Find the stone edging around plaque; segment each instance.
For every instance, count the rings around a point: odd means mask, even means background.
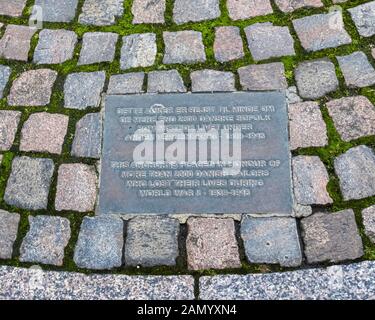
[[[191,275],[169,276],[140,276],[93,274],[87,275],[65,272],[43,271],[37,267],[26,269],[6,266],[0,267],[0,300],[7,300],[11,299],[24,300],[131,300],[139,299],[150,300],[191,300],[195,299],[212,300],[332,300],[371,300],[375,298],[375,263],[370,261],[346,265],[337,265],[326,268],[306,269],[290,272],[261,274],[205,276],[194,279]]]

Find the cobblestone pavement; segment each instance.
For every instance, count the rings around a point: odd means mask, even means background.
[[[127,298],[198,298],[192,275],[199,276],[201,298],[374,298],[374,284],[362,277],[374,278],[374,264],[375,257],[375,1],[363,0],[69,0],[0,0],[0,266],[0,289],[0,299],[20,295],[7,279],[18,279],[20,287],[39,271],[23,269],[37,264],[46,270],[42,277],[47,278],[49,292],[33,291],[32,297],[83,298],[104,279],[117,287],[106,296],[106,288],[100,288],[97,298],[123,298],[122,285],[128,286]],[[294,214],[290,217],[260,217],[233,215],[221,216],[95,217],[101,152],[103,100],[106,94],[116,95],[143,93],[241,91],[286,90],[289,110],[294,196]],[[267,296],[258,292],[271,281],[285,287],[305,276],[313,282],[303,284],[283,296],[271,290]],[[320,292],[332,271],[346,283],[341,287],[330,287]],[[54,282],[71,282],[72,289],[56,288]],[[36,26],[34,16],[42,11],[43,27]],[[320,265],[342,264],[349,266],[317,269]],[[355,282],[361,289],[349,291],[349,285]],[[97,270],[106,270],[107,275],[94,275]],[[77,284],[82,284],[84,290],[77,294]],[[216,295],[221,288],[226,296]],[[296,270],[291,273],[267,273]]]

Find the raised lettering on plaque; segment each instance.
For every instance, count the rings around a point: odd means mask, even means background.
[[[285,95],[279,92],[255,93],[238,93],[142,95],[124,96],[108,96],[105,106],[103,154],[101,166],[99,214],[149,214],[262,213],[289,215],[292,210],[290,155],[288,143],[287,114]]]

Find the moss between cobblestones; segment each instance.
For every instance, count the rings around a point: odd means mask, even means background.
[[[3,199],[4,193],[5,188],[8,177],[10,173],[12,160],[13,160],[14,154],[11,152],[7,152],[3,154],[3,157],[0,168],[1,172],[0,179],[0,198]]]
[[[298,150],[292,153],[295,155],[318,155],[327,169],[329,176],[329,181],[327,189],[334,202],[332,205],[324,206],[320,207],[315,210],[320,210],[332,212],[336,212],[346,209],[353,209],[356,215],[357,222],[363,241],[365,252],[363,259],[367,259],[371,260],[375,259],[375,245],[365,236],[361,215],[362,210],[374,204],[375,204],[375,196],[360,200],[344,201],[340,191],[338,178],[335,173],[333,163],[335,158],[341,154],[349,150],[350,148],[364,144],[374,149],[375,149],[375,137],[366,137],[348,142],[343,141],[335,128],[332,120],[329,116],[325,103],[328,99],[322,99],[320,103],[324,121],[326,122],[329,141],[329,145],[321,148],[307,148]],[[358,90],[342,97],[359,94],[366,94],[359,92],[362,90]],[[373,97],[366,95],[368,97],[373,101]]]
[[[336,130],[325,106],[329,99],[363,94],[375,104],[375,88],[369,88],[352,90],[346,87],[336,59],[337,55],[346,55],[359,50],[371,57],[370,45],[375,43],[375,36],[368,38],[360,37],[348,12],[344,11],[345,28],[353,39],[352,44],[316,52],[308,53],[303,49],[293,28],[292,20],[313,14],[326,13],[333,4],[331,0],[323,0],[325,8],[300,9],[292,13],[284,15],[272,1],[274,14],[233,22],[229,17],[225,0],[220,0],[221,16],[215,20],[179,25],[173,24],[173,0],[167,0],[166,21],[164,25],[153,24],[141,25],[132,25],[131,0],[124,0],[124,15],[112,26],[97,27],[78,24],[78,14],[72,23],[44,23],[44,28],[73,30],[77,33],[79,41],[75,49],[73,59],[59,65],[44,65],[36,66],[30,62],[17,62],[0,59],[0,63],[12,67],[11,78],[4,91],[5,97],[9,94],[11,84],[22,72],[38,68],[49,68],[59,72],[53,91],[50,104],[45,107],[10,107],[4,98],[0,100],[0,109],[23,111],[15,141],[10,151],[5,152],[1,166],[0,187],[0,209],[21,213],[21,218],[18,236],[14,246],[14,260],[0,260],[0,264],[28,267],[33,264],[19,262],[19,250],[22,240],[29,228],[28,216],[41,214],[56,215],[68,218],[71,224],[72,236],[66,249],[63,267],[43,266],[45,270],[57,270],[76,271],[86,273],[107,273],[76,268],[73,259],[74,249],[81,223],[85,214],[73,212],[57,212],[54,208],[54,198],[56,193],[57,171],[60,164],[64,163],[81,162],[92,165],[96,164],[97,160],[72,158],[70,153],[77,121],[86,113],[99,112],[101,108],[91,108],[84,110],[72,110],[64,108],[63,85],[67,75],[74,72],[89,72],[102,70],[106,72],[106,87],[111,74],[126,73],[120,69],[120,54],[122,42],[119,38],[113,63],[102,63],[85,66],[77,66],[83,33],[96,31],[114,32],[122,36],[137,33],[154,32],[157,36],[157,44],[158,52],[155,65],[151,67],[126,70],[127,72],[177,69],[181,74],[188,89],[191,88],[190,72],[206,68],[234,72],[236,76],[236,89],[241,89],[236,71],[240,67],[256,63],[252,58],[248,48],[244,28],[254,23],[269,22],[282,26],[288,26],[295,41],[296,56],[292,56],[258,62],[260,64],[279,61],[284,63],[289,85],[295,85],[294,70],[301,61],[328,57],[335,64],[340,86],[337,91],[319,100],[324,119],[327,125],[329,145],[323,148],[307,148],[294,151],[293,155],[318,155],[327,168],[330,179],[327,189],[334,201],[333,205],[317,207],[313,211],[322,210],[333,212],[349,208],[354,209],[365,249],[364,259],[375,260],[375,245],[365,236],[361,215],[363,209],[375,204],[375,197],[352,201],[344,201],[341,195],[337,177],[334,172],[333,163],[334,158],[352,147],[363,144],[375,148],[375,137],[368,137],[349,142],[342,141]],[[3,197],[13,158],[20,155],[26,155],[30,157],[47,157],[53,159],[55,166],[47,209],[32,212],[7,205],[4,201]],[[22,126],[31,113],[43,111],[65,114],[69,116],[68,130],[61,155],[54,155],[39,153],[24,153],[18,151]],[[179,31],[181,30],[194,30],[202,32],[207,58],[207,62],[189,65],[163,65],[164,44],[162,35],[164,31]],[[186,252],[180,247],[181,254],[175,267],[139,268],[119,268],[108,272],[112,273],[142,275],[147,274],[157,275],[190,274],[198,280],[199,276],[231,273],[240,274],[295,270],[274,265],[249,264],[246,260],[242,243],[237,229],[237,237],[239,242],[242,265],[242,269],[208,270],[197,272],[189,272],[186,268]],[[239,26],[244,46],[245,55],[243,59],[225,63],[215,62],[213,48],[215,28],[219,26]],[[34,0],[28,0],[22,18],[1,17],[1,21],[7,24],[27,24]],[[352,0],[339,6],[346,9],[368,2],[368,0]],[[33,60],[33,53],[38,41],[38,32],[32,37],[29,61]],[[78,11],[79,13],[85,0],[79,0]],[[370,60],[375,68],[375,61]],[[95,215],[92,211],[87,215]]]

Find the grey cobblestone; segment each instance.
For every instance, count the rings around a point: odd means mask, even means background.
[[[0,41],[0,57],[5,59],[23,61],[28,61],[28,54],[30,49],[31,43],[30,45],[31,39],[37,30],[36,28],[31,28],[27,26],[13,25],[7,25],[6,29]]]
[[[292,217],[299,218],[307,217],[309,216],[313,213],[312,211],[312,207],[308,205],[304,205],[298,204],[294,199],[293,204],[293,208]]]
[[[78,65],[82,65],[93,64],[103,62],[113,62],[115,55],[116,44],[119,36],[115,33],[103,32],[91,32],[83,34],[83,40],[82,47],[79,58]]]
[[[186,242],[188,267],[191,270],[215,269],[238,268],[241,266],[237,241],[235,235],[235,230],[234,221],[228,218],[224,219],[206,218],[191,218],[187,220],[188,234]]]
[[[302,255],[297,228],[296,220],[293,218],[271,217],[257,217],[245,216],[242,221],[241,226],[241,236],[244,243],[246,256],[250,263],[258,263],[279,264],[283,266],[299,266],[302,262]]]
[[[78,0],[35,0],[35,5],[43,9],[42,20],[48,22],[71,22],[75,18],[77,6],[78,4]]]
[[[371,1],[373,2],[366,3],[350,9],[348,10],[350,13],[354,22],[355,22],[357,28],[360,35],[364,37],[369,37],[375,35],[375,1]]]
[[[220,14],[219,0],[188,0],[190,1],[182,0],[174,0],[173,17],[174,23],[181,24],[191,22],[196,22],[215,19],[219,17],[221,13]]]
[[[127,237],[125,247],[125,263],[129,266],[141,266],[148,267],[165,265],[166,266],[172,266],[176,264],[176,260],[179,254],[178,242],[179,232],[179,224],[178,220],[162,217],[138,217],[128,221],[127,232]]]
[[[192,92],[231,92],[236,91],[235,86],[235,81],[234,74],[230,72],[225,72],[213,70],[207,70],[203,70],[195,71],[191,73],[192,87]]]
[[[67,245],[71,235],[70,223],[68,219],[54,216],[44,216],[40,215],[34,217],[30,215],[29,220],[30,228],[21,245],[20,252],[20,261],[25,262],[33,262],[52,265],[60,266],[63,264],[64,254],[64,250]]]
[[[363,137],[373,135],[375,135],[375,108],[366,96],[354,96],[352,97],[346,97],[328,102],[327,106],[329,114],[333,120],[336,129],[344,141],[349,141]]]
[[[215,36],[214,49],[215,59],[220,62],[225,62],[240,59],[244,57],[243,42],[240,33],[240,29],[237,27],[227,26],[222,27],[217,27],[215,30]]]
[[[298,1],[292,0],[275,0],[276,5],[278,6],[280,10],[287,13],[292,12],[301,8],[314,8],[323,7],[324,5],[321,0],[296,0]]]
[[[132,73],[113,75],[110,78],[107,93],[110,95],[117,95],[128,94],[143,93],[143,86],[145,75],[143,72],[135,72],[137,73]]]
[[[227,5],[229,16],[232,20],[242,20],[247,19],[258,16],[261,16],[273,13],[273,11],[270,0],[227,0]]]
[[[287,89],[287,81],[285,75],[285,69],[283,63],[274,63],[254,65],[251,65],[239,68],[238,71],[239,76],[241,85],[244,90],[266,91],[269,90],[278,90]]]
[[[344,24],[341,11],[336,11],[326,14],[321,14],[304,17],[299,19],[293,20],[294,27],[303,47],[307,51],[317,51],[325,49],[338,47],[342,45],[349,44],[352,42],[351,38],[344,28]]]
[[[315,204],[325,205],[333,202],[326,189],[329,179],[327,171],[319,157],[315,156],[297,156],[292,159],[294,193],[297,203],[304,205],[311,205]]]
[[[53,114],[45,112],[31,114],[24,124],[21,133],[20,150],[28,152],[32,151],[41,152],[46,152],[56,154],[61,154],[64,141],[68,127],[69,117],[61,114]]]
[[[59,64],[64,62],[73,58],[73,54],[75,46],[77,42],[77,35],[72,31],[65,30],[61,29],[56,30],[44,29],[39,34],[39,41],[34,53],[34,57],[33,62],[37,64]]]
[[[363,223],[365,229],[365,233],[374,244],[375,242],[375,205],[372,206],[367,208],[362,211],[362,215]]]
[[[17,237],[20,218],[20,215],[16,213],[11,213],[0,209],[0,259],[12,259],[13,249],[14,243]]]
[[[115,19],[123,14],[123,0],[105,0],[107,1],[99,0],[85,0],[84,4],[82,8],[82,12],[79,17],[79,23],[89,25],[104,26],[111,25],[115,23]]]
[[[178,32],[164,32],[163,35],[165,46],[165,53],[163,63],[168,64],[185,63],[189,63],[206,62],[206,56],[201,33],[196,31],[180,31]]]
[[[122,266],[122,258],[124,242],[124,222],[118,217],[85,217],[82,223],[77,244],[76,245],[74,256],[74,261],[78,267],[83,268],[99,270],[106,270]]]
[[[328,145],[327,129],[320,110],[318,103],[312,102],[302,102],[304,103],[291,104],[288,109],[289,113],[290,141],[290,147],[292,151],[299,148],[316,147],[322,147]]]
[[[303,101],[300,96],[299,97],[298,91],[296,86],[290,86],[286,91],[286,96],[288,104],[292,104],[299,103]]]
[[[91,113],[84,116],[77,122],[76,127],[72,148],[71,156],[86,158],[94,158],[99,159],[101,152],[102,132],[102,128],[101,113]]]
[[[375,70],[368,60],[367,56],[362,52],[358,51],[346,56],[341,56],[337,57],[339,64],[344,76],[345,80],[347,86],[352,88],[361,87],[359,88],[370,86],[375,84]]]
[[[340,187],[344,200],[361,199],[375,195],[375,155],[372,149],[364,145],[352,148],[345,153],[336,158],[334,162],[335,171],[339,178]]]
[[[97,177],[94,166],[73,163],[73,164],[61,164],[58,171],[58,178],[56,192],[55,207],[57,211],[69,210],[81,212],[89,212],[94,210],[96,200],[97,188]]]
[[[147,92],[152,93],[170,93],[185,92],[187,91],[182,78],[177,70],[170,70],[168,71],[153,71],[148,74],[148,81]]]
[[[267,22],[265,23],[257,23],[245,28],[245,31],[250,51],[254,60],[257,61],[286,56],[291,56],[295,55],[294,42],[289,30],[288,27],[275,26],[271,23]]]
[[[8,104],[12,106],[44,106],[49,104],[52,92],[52,88],[56,80],[57,76],[57,72],[53,70],[47,69],[38,69],[24,72],[13,82],[8,99]]]
[[[11,173],[7,183],[4,196],[4,200],[7,204],[15,206],[19,208],[33,210],[46,209],[47,207],[48,197],[52,176],[54,169],[54,164],[51,159],[37,158],[31,158],[23,156],[21,157],[17,157],[13,160]]]
[[[75,109],[79,109],[81,110],[90,107],[94,108],[99,106],[102,91],[104,86],[105,78],[105,74],[104,70],[99,72],[91,72],[73,73],[69,74],[65,81],[64,88],[64,99],[66,108]]]
[[[334,262],[357,259],[363,255],[363,247],[356,223],[353,210],[345,210],[334,213],[316,213],[309,217],[302,219],[302,235],[305,246],[305,254],[309,263],[314,263],[327,261]]]
[[[132,6],[133,24],[150,23],[164,23],[165,21],[164,15],[166,8],[166,0],[134,0]]]
[[[121,59],[120,61],[121,69],[124,70],[132,68],[152,66],[155,62],[157,52],[156,37],[155,33],[146,33],[142,34],[134,34],[127,36],[123,37],[123,45],[121,51]]]
[[[12,111],[0,110],[0,150],[2,151],[6,151],[10,149],[13,144],[18,127],[19,122],[21,117],[21,112],[17,111]]]
[[[8,16],[17,17],[21,16],[23,11],[26,4],[26,0],[12,0],[10,1],[6,0],[2,0],[4,1],[0,1],[0,15],[4,15]]]
[[[318,60],[307,61],[299,64],[295,71],[295,77],[299,93],[302,98],[311,99],[317,99],[322,97],[329,93],[338,90],[339,84],[336,74],[334,64],[330,60],[326,59],[322,59]]]

